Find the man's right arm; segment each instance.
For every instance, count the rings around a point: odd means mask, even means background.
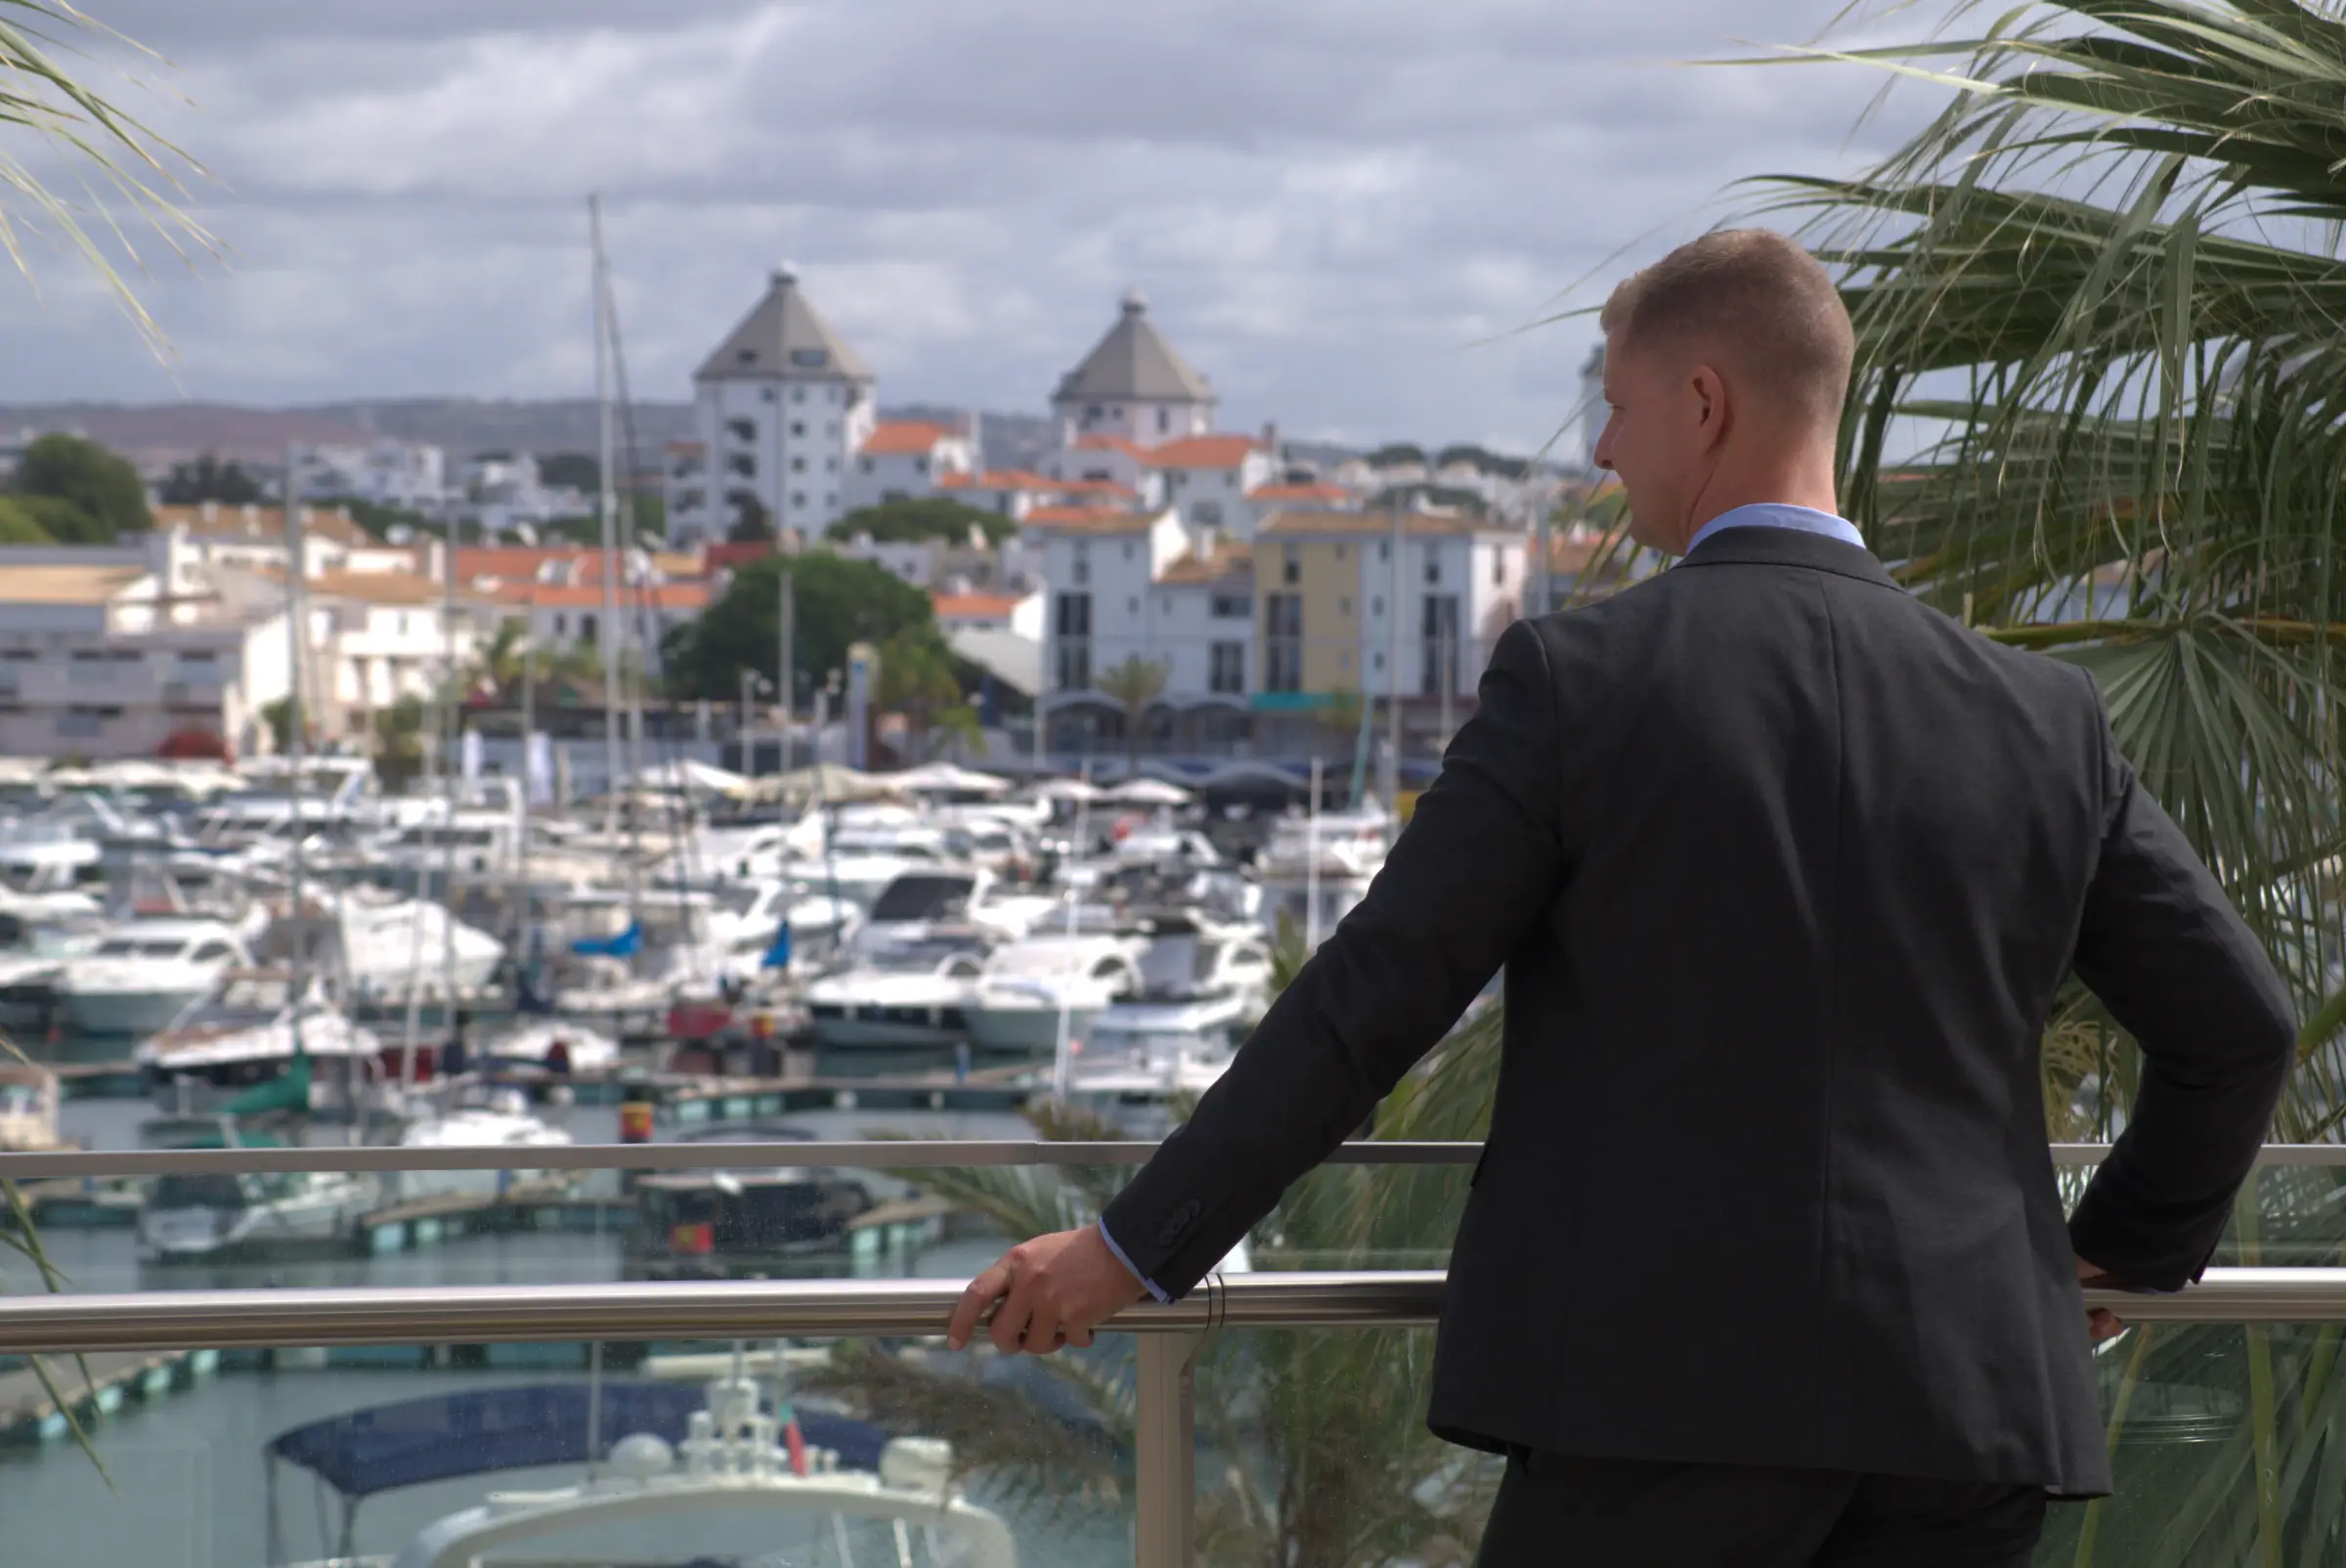
[[[2142,1047],[2141,1081],[2124,1129],[2069,1220],[2073,1251],[2119,1286],[2174,1290],[2197,1278],[2221,1235],[2235,1196],[2250,1170],[2294,1058],[2297,1031],[2289,996],[2259,942],[2167,813],[2147,792],[2119,754],[2104,719],[2105,841],[2083,911],[2074,960],[2076,974]]]

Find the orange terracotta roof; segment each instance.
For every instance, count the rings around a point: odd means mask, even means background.
[[[1024,526],[1059,531],[1113,534],[1145,531],[1153,520],[1147,514],[1115,507],[1068,505],[1048,505],[1033,507],[1022,520]]]
[[[1151,461],[1151,455],[1148,449],[1124,437],[1103,433],[1079,435],[1072,444],[1072,451],[1114,451],[1121,452],[1144,463]]]
[[[774,553],[775,546],[772,541],[715,542],[706,545],[703,552],[703,567],[710,572],[732,569]]]
[[[314,594],[351,599],[372,604],[399,606],[437,605],[444,600],[446,587],[429,579],[403,572],[365,572],[334,570],[316,574],[308,580],[308,589]]]
[[[1051,490],[1064,495],[1114,498],[1129,500],[1137,500],[1138,492],[1131,487],[1111,480],[1046,480],[1041,483]]]
[[[545,547],[526,546],[458,546],[456,557],[456,571],[460,582],[489,577],[504,580],[532,579],[550,567],[555,578],[600,573],[601,551],[574,545]]]
[[[601,585],[520,582],[500,582],[482,590],[499,604],[543,609],[599,610],[605,602]],[[621,613],[639,608],[691,611],[705,610],[711,598],[710,585],[700,582],[669,583],[623,588],[618,595]]]
[[[943,593],[933,594],[934,613],[938,620],[1007,619],[1023,599],[1019,594],[992,594],[972,592],[955,594]]]
[[[929,455],[939,442],[956,439],[960,433],[946,427],[924,421],[891,421],[877,424],[860,450],[866,456]]]
[[[1258,527],[1256,536],[1369,538],[1388,537],[1393,530],[1390,512],[1329,509],[1282,509],[1271,514]],[[1404,513],[1404,532],[1412,536],[1470,536],[1484,534],[1513,534],[1519,531],[1466,514],[1412,512]]]
[[[1255,438],[1241,435],[1204,435],[1178,439],[1158,446],[1146,455],[1146,459],[1155,467],[1205,468],[1231,468],[1239,466],[1260,449]]]
[[[157,530],[183,528],[198,538],[244,538],[282,542],[285,532],[282,506],[214,504],[207,518],[204,504],[157,505],[151,510]],[[342,507],[303,506],[303,528],[311,535],[350,545],[368,545],[376,543]]]
[[[1315,501],[1340,503],[1349,499],[1351,493],[1341,486],[1331,483],[1288,483],[1260,485],[1247,493],[1247,500],[1259,502],[1310,502]]]
[[[706,455],[706,444],[696,440],[674,440],[665,444],[665,453],[681,456],[689,455],[694,456]]]
[[[1229,543],[1220,545],[1208,555],[1187,554],[1169,564],[1157,579],[1158,584],[1173,586],[1210,584],[1250,568],[1253,557],[1252,546],[1244,544]]]

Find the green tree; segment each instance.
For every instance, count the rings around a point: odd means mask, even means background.
[[[543,456],[539,460],[540,481],[548,488],[569,487],[590,497],[596,495],[600,488],[600,463],[592,454],[565,452]]]
[[[795,669],[814,682],[845,667],[847,645],[862,639],[881,646],[903,632],[925,630],[934,637],[934,610],[929,595],[875,565],[824,551],[790,556],[770,555],[739,568],[722,596],[696,620],[672,630],[666,640],[662,659],[673,696],[732,702],[738,695],[741,669],[750,669],[775,679],[778,666],[779,576],[786,568],[793,573],[795,601]]]
[[[152,526],[143,482],[130,462],[97,443],[75,436],[55,433],[37,438],[25,450],[11,486],[20,497],[67,502],[100,524],[109,539],[125,532],[145,531]]]
[[[282,756],[291,750],[295,715],[300,711],[293,697],[287,696],[265,704],[259,709],[258,716],[271,734],[274,753]]]
[[[1094,675],[1094,687],[1122,707],[1129,771],[1137,773],[1142,735],[1149,708],[1163,695],[1169,675],[1166,664],[1134,656]]]
[[[770,515],[764,505],[756,496],[746,492],[733,495],[734,517],[726,532],[727,543],[742,544],[771,543],[776,539],[776,532]]]
[[[826,538],[843,541],[864,533],[877,543],[891,544],[932,541],[952,544],[966,544],[975,528],[990,545],[998,545],[1018,532],[1016,520],[943,496],[889,501],[852,510],[834,522],[826,531]]]
[[[386,792],[399,793],[424,772],[427,757],[423,736],[426,722],[425,705],[413,694],[401,697],[397,703],[374,714],[372,723],[372,768],[380,785]]]
[[[0,544],[52,544],[57,542],[22,499],[0,495]]]
[[[966,702],[964,685],[955,660],[932,623],[902,628],[878,647],[880,666],[877,696],[883,710],[905,714],[913,761],[927,760],[929,731],[939,724],[968,738],[975,728],[976,711]]]
[[[161,485],[160,500],[166,505],[188,505],[210,501],[233,505],[258,504],[264,498],[263,487],[233,459],[224,463],[216,453],[207,452],[193,461],[175,464],[168,479]]]

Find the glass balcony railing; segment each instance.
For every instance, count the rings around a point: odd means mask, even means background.
[[[1026,1566],[1469,1561],[1497,1472],[1423,1431],[1425,1380],[1443,1243],[1460,1201],[1474,1145],[1352,1145],[1260,1231],[1253,1257],[1235,1259],[1190,1300],[1134,1309],[1093,1350],[1044,1361],[951,1353],[937,1338],[963,1280],[1015,1231],[1081,1221],[1149,1149],[1139,1143],[732,1143],[718,1172],[889,1173],[904,1185],[883,1201],[930,1206],[900,1252],[845,1232],[672,1216],[649,1231],[698,1264],[684,1279],[629,1261],[658,1176],[712,1169],[706,1148],[649,1145],[505,1150],[284,1149],[0,1155],[0,1178],[48,1202],[132,1207],[129,1228],[42,1227],[51,1263],[86,1269],[46,1294],[29,1265],[0,1252],[0,1563],[739,1566],[1023,1563]],[[2346,1564],[2346,1153],[2271,1149],[2246,1196],[2221,1267],[2181,1296],[2112,1300],[2133,1327],[2098,1355],[2118,1495],[2054,1510],[2040,1564]],[[511,1160],[608,1184],[601,1232],[564,1220],[296,1261],[264,1246],[218,1266],[143,1263],[98,1240],[137,1237],[136,1219],[167,1183],[494,1172]]]

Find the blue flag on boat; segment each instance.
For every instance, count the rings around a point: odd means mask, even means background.
[[[631,921],[624,931],[608,938],[579,938],[570,943],[573,954],[626,958],[633,957],[641,947],[642,935],[639,923]]]
[[[792,941],[790,929],[786,921],[778,926],[774,938],[760,960],[760,969],[786,969],[790,964],[792,953]]]

